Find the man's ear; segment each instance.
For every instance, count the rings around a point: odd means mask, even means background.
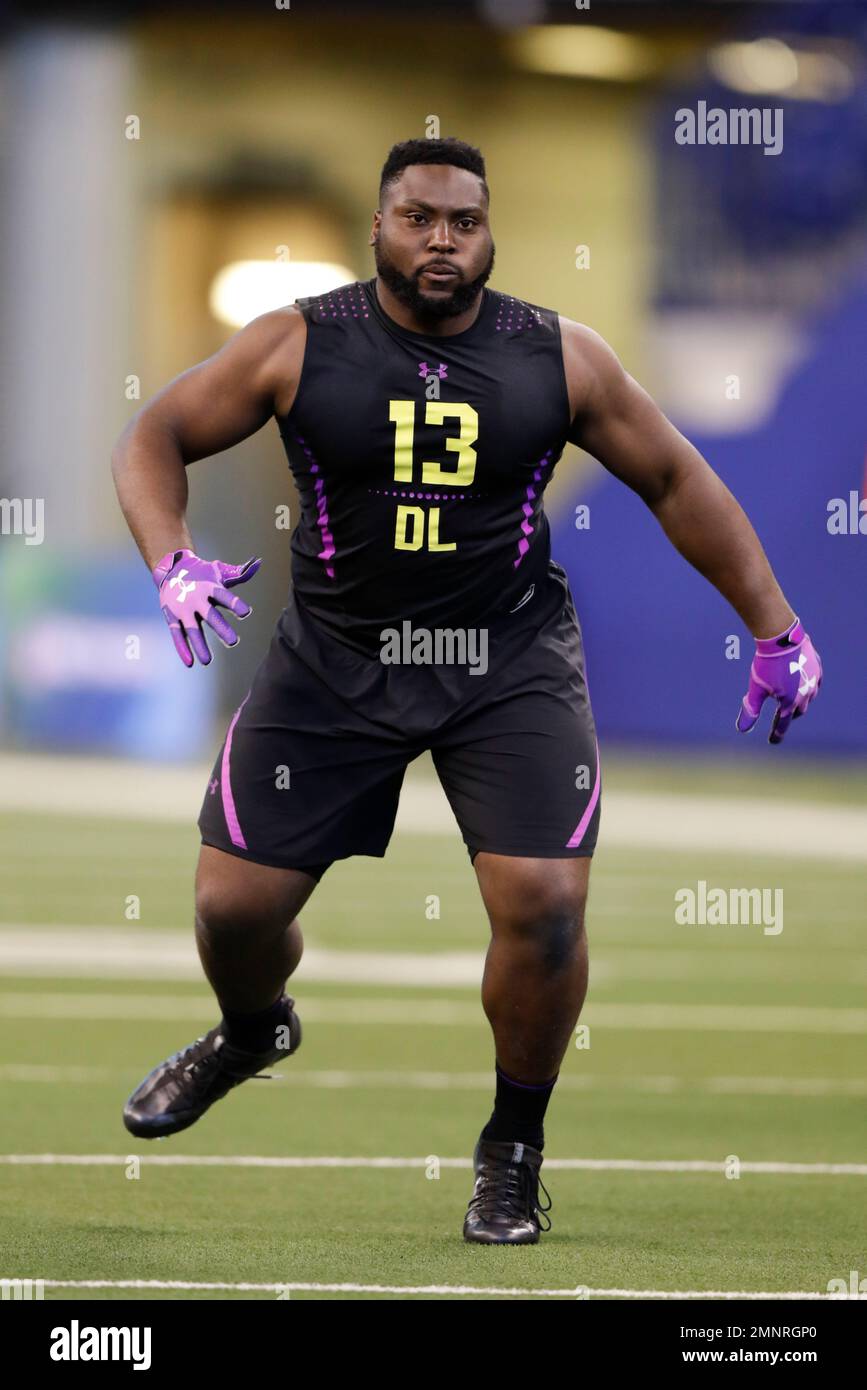
[[[374,219],[369,240],[369,245],[374,245],[377,239],[377,236],[381,222],[381,210],[377,209],[374,214]]]

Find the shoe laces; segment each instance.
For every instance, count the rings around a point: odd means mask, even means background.
[[[542,1231],[550,1231],[552,1223],[547,1214],[552,1206],[552,1200],[538,1172],[534,1173],[527,1163],[511,1163],[507,1160],[486,1160],[479,1175],[477,1191],[470,1201],[470,1208],[484,1218],[503,1213],[516,1220],[537,1219]],[[539,1206],[539,1188],[547,1199],[547,1205]]]
[[[216,1038],[210,1033],[195,1040],[176,1055],[172,1062],[170,1069],[176,1076],[181,1070],[194,1078],[199,1071],[205,1071],[210,1068],[223,1069],[221,1051],[214,1046]],[[263,1072],[251,1073],[247,1076],[234,1078],[230,1070],[225,1068],[227,1076],[237,1079],[259,1079],[274,1080],[273,1076]]]
[[[215,1051],[211,1043],[211,1035],[207,1034],[197,1039],[175,1055],[169,1068],[172,1073],[177,1074],[182,1071],[195,1076],[198,1070],[211,1066],[219,1061],[219,1052]]]

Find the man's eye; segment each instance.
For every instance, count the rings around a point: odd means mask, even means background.
[[[419,213],[414,213],[409,216],[414,219],[419,217],[421,220],[425,220],[423,214]]]
[[[459,223],[468,223],[470,227],[475,226],[477,222],[472,218],[462,218]]]

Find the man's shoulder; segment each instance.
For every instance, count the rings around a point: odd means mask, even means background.
[[[588,376],[603,382],[620,374],[622,370],[618,357],[606,340],[596,331],[583,323],[558,315],[565,363],[581,376]]]
[[[261,371],[268,384],[274,403],[274,412],[278,417],[290,410],[297,389],[306,348],[307,326],[299,306],[295,303],[268,311],[250,322],[246,330],[253,338],[255,354]]]
[[[294,303],[266,311],[249,321],[243,330],[243,334],[252,350],[267,357],[272,353],[280,350],[288,343],[303,341],[305,334],[304,317],[298,305]]]
[[[611,351],[610,347],[598,332],[586,324],[569,318],[564,315],[558,313],[558,320],[563,341],[575,352],[579,352],[592,358]]]
[[[615,352],[602,336],[587,325],[558,315],[563,349],[563,361],[573,418],[578,412],[618,395],[626,378],[623,367]]]

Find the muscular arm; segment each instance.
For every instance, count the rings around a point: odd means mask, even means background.
[[[178,376],[141,407],[120,435],[112,451],[112,471],[121,509],[149,569],[168,551],[183,548],[195,549],[185,518],[188,497],[187,464],[228,449],[260,429],[272,415],[289,409],[297,387],[306,336],[304,320],[298,309],[292,306],[264,314],[236,333],[216,354]]]
[[[773,636],[787,628],[796,616],[782,593],[755,532],[739,503],[695,448],[675,428],[636,381],[626,373],[612,350],[591,329],[561,318],[564,362],[572,412],[571,441],[587,451],[644,500],[679,553],[718,589],[757,638]]]

